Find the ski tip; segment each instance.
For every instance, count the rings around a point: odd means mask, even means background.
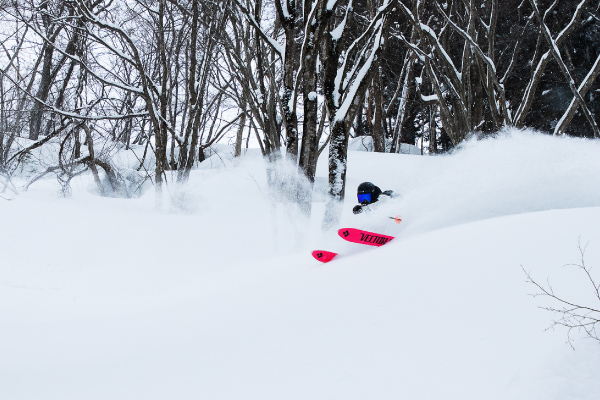
[[[326,263],[332,260],[337,254],[337,253],[327,251],[323,250],[316,250],[312,252],[312,256],[317,260],[321,262]]]

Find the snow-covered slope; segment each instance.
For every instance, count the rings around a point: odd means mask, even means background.
[[[318,230],[323,198],[315,194],[313,219],[305,222],[290,204],[274,202],[266,187],[262,159],[253,156],[238,164],[225,160],[218,169],[197,170],[188,188],[168,188],[175,201],[156,211],[152,192],[131,200],[99,198],[88,191],[89,176],[74,182],[72,199],[58,199],[53,180],[39,182],[14,200],[0,205],[0,399],[15,399],[597,399],[600,392],[600,345],[575,335],[573,352],[562,329],[545,331],[554,316],[537,307],[549,303],[527,295],[534,292],[520,266],[544,283],[548,276],[556,291],[578,301],[591,302],[588,284],[575,269],[562,265],[579,262],[578,241],[589,243],[585,256],[587,265],[600,265],[600,143],[513,131],[493,140],[470,142],[451,156],[428,157],[350,152],[348,194],[342,224],[392,233],[398,238],[380,249],[363,248]],[[354,188],[365,179],[403,195],[372,213],[353,216]],[[320,264],[309,255],[317,246],[341,252],[341,257],[328,264]],[[320,162],[316,188],[322,188],[326,162]],[[387,216],[401,214],[405,222],[397,226]]]

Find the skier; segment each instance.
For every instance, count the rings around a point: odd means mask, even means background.
[[[382,192],[380,188],[370,182],[363,182],[358,186],[357,190],[357,194],[359,205],[356,205],[353,209],[353,214],[358,214],[362,212],[371,208],[370,205],[379,201],[385,201],[389,198],[395,197],[395,193],[391,190],[387,190]]]

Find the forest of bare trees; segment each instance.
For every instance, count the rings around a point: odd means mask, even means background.
[[[325,226],[335,224],[345,192],[346,164],[349,137],[371,136],[375,152],[401,153],[402,144],[416,144],[431,154],[448,151],[472,135],[487,136],[508,127],[533,127],[549,134],[599,138],[600,103],[594,100],[600,88],[595,80],[600,72],[600,4],[588,0],[66,0],[5,0],[0,3],[1,32],[0,85],[0,180],[1,191],[16,190],[10,179],[22,170],[32,150],[45,146],[55,154],[56,163],[29,178],[29,185],[44,174],[54,173],[67,191],[71,177],[90,170],[101,194],[131,196],[131,181],[151,180],[159,196],[167,180],[183,184],[211,146],[228,138],[238,157],[250,140],[256,143],[272,169],[282,160],[297,165],[297,186],[290,197],[309,215],[318,154],[328,148],[329,198]],[[133,146],[144,147],[137,178],[125,177],[109,156],[114,149],[126,150]]]

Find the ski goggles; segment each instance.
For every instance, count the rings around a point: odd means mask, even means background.
[[[365,202],[370,203],[371,201],[371,193],[366,193],[364,194],[358,194],[358,202],[362,204],[363,203]]]

